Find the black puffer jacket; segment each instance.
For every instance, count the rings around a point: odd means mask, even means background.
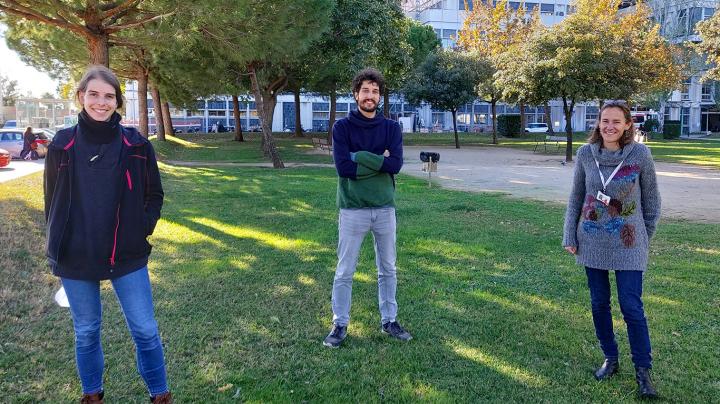
[[[154,150],[151,143],[140,135],[135,129],[118,126],[122,140],[119,168],[121,174],[117,184],[116,219],[110,228],[97,228],[97,245],[82,246],[86,254],[67,254],[68,247],[63,245],[64,235],[73,216],[72,191],[75,179],[71,168],[74,163],[73,147],[82,128],[79,124],[58,132],[49,147],[46,158],[44,180],[46,228],[47,237],[46,254],[55,275],[72,279],[97,280],[117,278],[145,266],[152,247],[145,238],[153,232],[160,215],[164,195]],[[83,195],[82,198],[93,198],[93,195]],[[77,251],[77,245],[72,249]]]

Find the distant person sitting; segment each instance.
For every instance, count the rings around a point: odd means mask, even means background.
[[[226,128],[225,127],[222,123],[218,123],[217,129],[218,133],[222,133],[226,132]]]
[[[25,131],[23,137],[23,148],[20,154],[21,158],[28,160],[38,160],[39,156],[36,150],[37,148],[37,136],[32,132],[32,127],[28,126]]]

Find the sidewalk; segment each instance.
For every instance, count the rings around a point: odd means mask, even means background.
[[[39,160],[32,161],[18,160],[12,160],[8,166],[0,168],[0,183],[5,182],[31,174],[40,171],[44,171],[44,158]]]
[[[564,164],[564,155],[544,155],[521,150],[498,147],[468,147],[460,149],[440,147],[421,147],[413,146],[404,148],[405,162],[402,173],[427,179],[427,174],[421,171],[422,164],[419,159],[419,151],[433,151],[441,153],[437,173],[433,173],[433,182],[445,187],[475,192],[502,192],[515,197],[566,203],[571,189],[574,163]],[[661,195],[663,216],[709,223],[720,223],[720,204],[717,199],[720,194],[720,170],[693,165],[655,162]]]

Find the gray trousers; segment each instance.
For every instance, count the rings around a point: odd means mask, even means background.
[[[392,206],[387,208],[341,209],[339,216],[339,225],[338,260],[334,280],[332,294],[333,323],[342,326],[347,326],[350,319],[350,314],[352,291],[352,281],[356,268],[361,245],[367,233],[371,231],[373,235],[377,269],[378,273],[378,300],[382,323],[396,321],[397,309],[397,303],[395,299],[397,286],[396,267],[396,221],[395,210]]]

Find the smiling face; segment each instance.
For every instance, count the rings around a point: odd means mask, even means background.
[[[118,104],[115,88],[111,85],[100,79],[93,79],[88,82],[85,91],[80,91],[78,95],[80,102],[84,109],[93,120],[98,121],[108,121],[117,108]]]
[[[359,109],[362,114],[368,117],[372,117],[374,116],[380,100],[380,90],[377,83],[366,80],[362,82],[359,90],[354,95],[356,101]]]
[[[601,136],[603,141],[603,147],[613,150],[619,148],[620,146],[619,142],[625,131],[629,129],[633,125],[632,121],[626,121],[623,109],[612,107],[610,107],[603,110],[601,114],[599,127]]]

